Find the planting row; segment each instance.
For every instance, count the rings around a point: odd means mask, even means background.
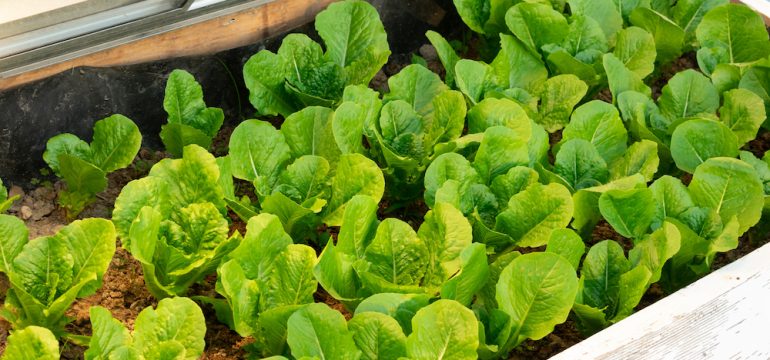
[[[540,340],[569,318],[587,336],[629,316],[653,283],[673,292],[709,272],[716,255],[736,248],[747,232],[763,240],[768,234],[770,160],[746,151],[766,121],[766,109],[770,104],[770,40],[761,18],[746,7],[715,0],[663,1],[586,0],[522,2],[514,1],[454,0],[461,17],[477,35],[478,58],[464,60],[441,34],[427,33],[445,69],[444,78],[416,62],[389,78],[385,94],[366,87],[390,56],[386,35],[375,9],[361,0],[337,2],[318,15],[315,25],[324,46],[301,34],[287,35],[277,52],[261,51],[244,64],[244,78],[258,116],[282,116],[280,128],[257,118],[241,122],[231,134],[227,154],[217,158],[208,151],[224,120],[223,110],[205,105],[203,91],[191,74],[177,69],[169,76],[163,105],[169,117],[160,134],[170,157],[155,164],[147,176],[127,183],[115,202],[112,219],[78,219],[51,236],[30,240],[22,220],[0,214],[0,269],[11,281],[1,316],[13,325],[4,359],[58,358],[58,338],[89,346],[85,359],[197,359],[204,350],[205,319],[198,304],[213,307],[219,320],[254,343],[248,349],[257,357],[344,359],[436,359],[505,358],[527,339]],[[132,120],[115,114],[96,123],[90,144],[68,133],[50,139],[43,159],[67,183],[58,200],[72,220],[107,188],[107,174],[131,164],[143,140]],[[145,285],[161,303],[140,313],[131,332],[102,307],[91,308],[92,337],[66,333],[66,311],[75,300],[97,292],[115,251],[117,240],[142,266]],[[695,52],[699,68],[663,75],[681,55]],[[418,227],[398,218],[382,216],[425,205]],[[190,293],[191,287],[216,273],[216,297]],[[592,240],[598,224],[607,224],[618,236],[597,242]],[[321,290],[342,304],[341,312],[313,299]],[[0,209],[6,210],[14,200],[0,187]],[[246,223],[245,234],[233,229],[236,222]]]

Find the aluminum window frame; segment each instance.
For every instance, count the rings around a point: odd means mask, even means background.
[[[261,6],[278,0],[145,0],[97,13],[44,28],[0,39],[0,50],[15,47],[13,51],[0,52],[0,79],[14,76],[77,58],[145,38],[244,10]],[[151,9],[137,5],[142,3],[155,6]],[[67,36],[62,33],[56,33],[57,29],[66,32]],[[94,26],[88,22],[98,22],[99,26]],[[124,18],[120,18],[121,14],[131,15]],[[72,33],[75,27],[80,30]]]

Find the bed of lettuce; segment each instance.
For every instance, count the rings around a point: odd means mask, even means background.
[[[179,69],[169,75],[163,105],[169,117],[160,134],[170,157],[154,165],[147,176],[127,183],[115,203],[112,219],[78,219],[54,235],[31,240],[21,219],[0,214],[0,269],[11,281],[0,315],[14,326],[3,359],[59,359],[59,339],[87,346],[86,359],[196,359],[204,352],[205,324],[201,304],[215,308],[217,319],[254,342],[247,347],[252,357],[278,359],[504,359],[527,339],[540,340],[569,318],[586,337],[632,314],[651,285],[673,292],[709,272],[717,254],[738,248],[739,242],[767,238],[770,228],[770,157],[746,151],[765,126],[770,99],[770,43],[763,19],[747,7],[724,0],[453,0],[481,50],[475,59],[464,59],[440,33],[426,33],[446,71],[436,74],[418,60],[388,79],[387,91],[380,93],[367,86],[391,54],[377,11],[365,1],[350,0],[331,4],[314,22],[321,44],[303,34],[286,35],[276,53],[263,49],[247,61],[242,72],[256,116],[233,129],[227,155],[215,157],[209,150],[225,118],[221,109],[205,105],[202,90],[192,75]],[[142,135],[130,119],[118,114],[96,122],[90,144],[68,133],[49,140],[44,159],[67,184],[58,201],[73,220],[107,187],[107,174],[130,164],[139,150]],[[116,239],[141,265],[146,286],[161,303],[140,313],[131,332],[104,307],[91,308],[92,336],[67,334],[65,312],[75,300],[97,292],[116,248]],[[189,296],[190,287],[215,273],[217,296]],[[693,53],[699,67],[665,75],[680,58]],[[424,207],[420,222],[382,215]],[[611,227],[618,237],[595,242],[596,226]],[[335,308],[314,299],[322,291],[341,304]],[[5,211],[13,201],[0,186],[0,210]],[[245,231],[232,231],[234,221],[245,223]],[[281,116],[278,129],[266,119]]]

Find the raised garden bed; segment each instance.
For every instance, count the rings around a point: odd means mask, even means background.
[[[36,184],[18,182],[15,174],[10,196],[20,195],[0,221],[5,288],[4,334],[12,332],[6,357],[40,343],[39,355],[68,358],[167,353],[184,358],[227,359],[276,356],[322,358],[548,358],[769,241],[765,202],[770,180],[768,131],[764,129],[770,84],[770,42],[761,17],[745,7],[721,1],[652,2],[651,8],[625,2],[578,1],[517,4],[483,11],[486,1],[455,1],[459,14],[470,30],[451,24],[453,6],[426,1],[423,8],[449,11],[441,30],[395,54],[374,7],[356,0],[334,4],[318,16],[314,29],[268,43],[268,50],[236,50],[217,66],[243,63],[243,79],[235,71],[235,85],[207,86],[205,60],[186,71],[165,71],[151,80],[158,114],[136,126],[131,119],[117,115],[72,131],[78,135],[54,135],[46,144],[45,163],[59,179],[36,174]],[[411,10],[410,15],[437,24],[437,12]],[[0,95],[3,100],[31,92],[34,85]]]

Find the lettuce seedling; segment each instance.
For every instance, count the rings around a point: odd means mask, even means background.
[[[253,336],[256,340],[256,346],[261,355],[280,354],[284,346],[285,333],[281,333],[280,326],[271,325],[277,321],[283,321],[302,305],[314,302],[313,295],[317,288],[317,282],[313,276],[313,267],[316,263],[315,251],[310,246],[293,244],[291,237],[285,232],[280,220],[275,215],[263,213],[250,219],[247,225],[246,235],[237,248],[228,254],[219,268],[216,286],[217,292],[225,298],[224,303],[217,299],[206,299],[218,308],[220,318],[226,318],[230,326],[242,336]]]
[[[162,126],[160,136],[168,152],[175,157],[181,157],[185,146],[195,144],[207,149],[211,146],[212,140],[220,129],[224,119],[224,114],[221,108],[207,107],[204,102],[202,89],[191,74],[183,70],[176,69],[171,73],[166,84],[165,95],[163,106],[168,115],[168,123]]]
[[[8,336],[5,351],[0,359],[7,360],[24,360],[28,359],[49,360],[57,360],[60,358],[58,341],[51,331],[44,327],[32,326],[26,328],[14,331]]]
[[[317,105],[331,107],[339,103],[345,86],[356,84],[366,85],[387,61],[390,51],[385,30],[374,7],[361,0],[349,0],[332,4],[316,16],[315,27],[326,48],[325,53],[320,45],[303,34],[289,34],[283,41],[277,54],[264,49],[251,57],[244,66],[244,78],[250,93],[249,99],[260,115],[278,115],[287,116],[306,106]]]
[[[616,241],[606,240],[598,243],[591,247],[583,263],[578,294],[572,310],[576,316],[576,322],[580,331],[588,336],[629,316],[638,304],[650,284],[658,281],[665,263],[680,250],[680,235],[675,225],[667,222],[659,229],[637,243],[626,258],[623,248]]]
[[[561,256],[550,252],[538,252],[522,255],[517,252],[512,252],[498,257],[490,266],[492,275],[487,282],[485,292],[493,297],[482,296],[483,302],[479,302],[477,307],[480,320],[484,327],[484,342],[479,348],[479,357],[487,359],[503,357],[527,339],[539,340],[552,332],[555,325],[562,323],[566,320],[577,294],[579,286],[575,270],[568,260]]]
[[[85,360],[110,359],[167,359],[190,360],[198,359],[203,353],[205,345],[204,338],[206,331],[206,323],[201,309],[191,299],[180,297],[160,300],[156,309],[149,307],[141,311],[134,322],[134,329],[131,333],[120,321],[113,318],[108,310],[99,306],[90,307],[90,316],[93,332],[88,349],[85,353]]]
[[[425,215],[425,220],[416,233],[408,223],[392,218],[381,221],[376,218],[377,203],[368,196],[355,196],[346,208],[336,245],[330,241],[320,256],[314,271],[319,283],[334,297],[353,309],[363,298],[373,294],[390,292],[436,294],[468,304],[477,290],[483,285],[486,279],[486,250],[482,244],[472,244],[472,231],[469,223],[458,210],[448,204],[439,203]]]
[[[147,177],[130,182],[125,186],[116,200],[112,217],[123,245],[142,265],[145,283],[152,294],[158,298],[183,295],[190,286],[215,270],[223,256],[236,246],[240,237],[237,232],[230,237],[222,183],[233,182],[226,173],[221,172],[214,156],[195,144],[186,146],[182,159],[165,159],[154,165]]]
[[[129,166],[140,149],[142,138],[141,134],[134,122],[124,116],[116,114],[98,121],[94,125],[92,142],[88,144],[73,134],[66,133],[55,136],[48,140],[43,158],[57,176],[63,178],[67,185],[67,189],[59,192],[59,202],[67,211],[67,216],[72,219],[76,217],[82,210],[96,199],[96,195],[107,188],[107,173]]]
[[[230,153],[233,177],[253,182],[261,210],[277,215],[292,238],[300,240],[314,239],[318,225],[339,226],[347,202],[355,195],[367,195],[379,200],[383,195],[385,184],[382,172],[374,162],[359,153],[344,151],[351,142],[345,142],[344,120],[330,109],[319,107],[308,107],[288,117],[279,131],[267,122],[255,120],[244,121],[234,131],[230,140]],[[246,221],[257,213],[250,203],[228,198],[227,203]],[[360,147],[362,129],[358,127],[358,143]]]
[[[0,270],[7,275],[10,283],[3,310],[0,315],[12,324],[13,328],[18,329],[33,325],[45,327],[52,331],[57,337],[65,335],[64,326],[70,321],[64,314],[75,299],[93,294],[101,285],[102,278],[114,254],[116,237],[115,228],[110,221],[102,219],[88,219],[76,221],[63,228],[53,236],[42,237],[32,240],[28,240],[28,231],[23,222],[15,217],[0,214],[0,230],[4,235],[0,240],[0,251],[2,255]]]

